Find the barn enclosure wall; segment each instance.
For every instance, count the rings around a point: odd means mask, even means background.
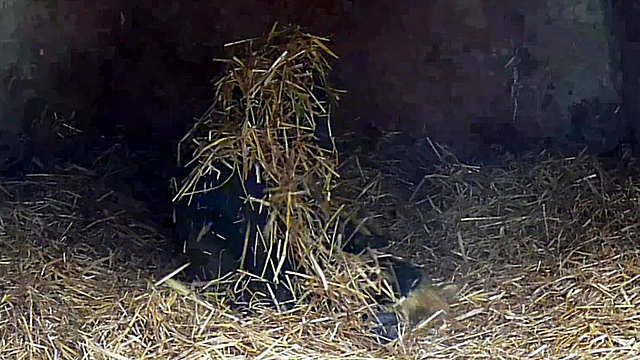
[[[333,49],[341,58],[334,62],[333,84],[349,92],[341,100],[334,128],[338,134],[353,131],[363,136],[376,137],[383,131],[401,130],[415,138],[427,136],[452,145],[463,155],[481,157],[490,155],[491,146],[497,144],[514,151],[543,139],[557,141],[572,131],[569,107],[582,99],[597,97],[604,103],[620,103],[623,78],[627,91],[632,91],[638,74],[625,78],[621,70],[632,71],[633,54],[622,57],[624,69],[620,70],[620,48],[633,50],[625,41],[634,37],[634,28],[622,26],[618,13],[629,14],[628,6],[603,0],[541,0],[518,3],[509,1],[449,0],[418,1],[412,0],[365,2],[345,0],[319,1],[148,1],[63,1],[6,0],[0,13],[1,69],[5,69],[1,130],[11,133],[31,132],[29,143],[41,148],[54,146],[55,140],[38,138],[30,128],[34,116],[49,105],[65,117],[74,112],[83,131],[93,137],[122,133],[131,145],[144,149],[159,148],[167,158],[193,118],[208,108],[212,94],[211,80],[220,74],[222,67],[211,59],[225,56],[225,43],[258,35],[267,31],[275,22],[299,24],[315,34],[333,38]],[[606,151],[636,127],[634,121],[609,117],[601,124],[588,124],[609,135],[588,140]],[[32,150],[43,157],[47,150]]]

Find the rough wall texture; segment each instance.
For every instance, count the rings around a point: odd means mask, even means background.
[[[357,52],[343,54],[347,59],[341,64],[340,73],[346,87],[352,94],[348,106],[379,127],[389,130],[403,129],[417,135],[430,135],[437,139],[455,141],[462,148],[468,147],[481,137],[499,138],[499,134],[492,133],[494,120],[503,118],[510,108],[505,73],[502,69],[510,55],[511,41],[517,41],[518,32],[504,7],[494,1],[484,9],[479,2],[456,2],[440,0],[428,2],[398,1],[386,8],[372,8],[366,18],[381,19],[367,24],[363,21],[359,38],[363,45]],[[477,118],[490,119],[478,123]]]
[[[579,0],[568,2],[555,0],[514,3],[510,1],[438,0],[423,2],[400,0],[387,7],[372,7],[364,17],[373,21],[362,21],[358,28],[358,35],[353,37],[351,47],[342,52],[344,60],[339,66],[339,75],[352,95],[347,106],[381,128],[406,130],[414,134],[428,135],[455,143],[457,148],[468,153],[488,152],[491,142],[514,148],[539,139],[560,137],[569,131],[569,106],[583,98],[598,97],[603,101],[617,102],[620,74],[615,67],[615,42],[608,30],[605,17],[612,14],[605,10],[605,1]]]
[[[15,29],[19,28],[18,20],[15,15],[16,4],[17,0],[5,0],[0,3],[0,70],[4,70],[11,63],[16,61],[18,56],[18,41],[12,36]]]
[[[13,85],[10,76],[0,76],[0,169],[5,164],[20,157],[23,149],[19,134],[21,127],[22,102]],[[21,23],[22,19],[18,15],[21,11],[21,2],[17,0],[5,0],[0,2],[0,74],[6,73],[7,74],[15,73],[15,69],[10,69],[18,63],[20,47],[20,43],[18,39],[15,35],[16,30],[25,27],[25,24]]]
[[[529,141],[558,135],[567,129],[566,107],[578,98],[593,96],[615,97],[616,80],[611,68],[601,0],[540,0],[527,2],[468,0],[384,0],[366,3],[352,0],[186,1],[51,1],[20,0],[14,4],[14,23],[1,21],[0,39],[20,39],[19,60],[19,64],[35,64],[34,80],[39,96],[54,104],[84,111],[92,126],[108,132],[121,125],[132,139],[140,144],[172,142],[190,119],[207,105],[210,88],[209,80],[221,71],[209,59],[223,55],[223,43],[257,35],[269,28],[274,21],[300,23],[316,34],[332,35],[340,59],[335,63],[334,82],[350,92],[342,101],[344,111],[335,126],[337,130],[367,133],[367,129],[403,130],[415,137],[428,135],[435,139],[453,143],[462,153],[484,153],[495,143],[516,148]]]

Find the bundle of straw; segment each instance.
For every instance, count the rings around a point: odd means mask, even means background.
[[[235,54],[227,61],[227,73],[217,82],[214,102],[209,109],[180,142],[178,152],[192,157],[186,166],[190,171],[174,200],[191,199],[195,194],[216,190],[205,185],[216,179],[220,166],[225,166],[245,182],[252,173],[257,183],[267,187],[262,198],[247,197],[250,204],[257,204],[269,214],[264,228],[245,239],[245,247],[268,254],[261,276],[269,270],[276,284],[286,261],[290,260],[309,274],[315,273],[321,275],[329,260],[330,248],[322,235],[327,224],[326,206],[337,174],[338,157],[334,146],[325,149],[318,144],[317,129],[325,126],[330,135],[331,102],[336,96],[326,85],[326,76],[331,67],[323,54],[335,56],[324,43],[328,40],[304,33],[298,28],[279,29],[277,23],[265,37],[228,44]]]

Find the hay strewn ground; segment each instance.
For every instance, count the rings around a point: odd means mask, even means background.
[[[640,266],[637,236],[639,220],[640,182],[635,178],[615,178],[590,157],[564,158],[543,154],[533,154],[492,166],[472,167],[447,159],[432,170],[420,186],[399,182],[386,164],[377,163],[374,169],[361,159],[359,167],[347,164],[343,171],[346,184],[363,196],[358,200],[383,216],[376,221],[396,239],[389,251],[413,258],[431,269],[435,280],[451,280],[462,286],[461,297],[445,325],[435,330],[428,326],[409,335],[401,343],[384,347],[376,344],[359,323],[358,310],[315,313],[312,304],[302,303],[288,313],[279,313],[269,308],[254,308],[245,315],[225,308],[215,295],[187,290],[186,294],[176,286],[152,286],[172,268],[157,268],[157,264],[167,264],[166,255],[159,251],[165,240],[154,232],[151,224],[138,223],[130,203],[98,186],[96,177],[72,169],[61,175],[34,176],[22,181],[3,181],[0,231],[0,357],[8,359],[118,359],[299,358],[522,359],[637,358],[640,354],[637,338]],[[224,293],[224,285],[207,289]],[[414,195],[410,203],[405,194]]]

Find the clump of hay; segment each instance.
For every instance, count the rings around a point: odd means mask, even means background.
[[[196,194],[213,190],[206,184],[219,175],[221,165],[227,167],[244,180],[256,175],[255,182],[266,184],[265,196],[259,199],[246,196],[249,203],[268,211],[267,225],[251,239],[245,238],[245,250],[248,242],[268,256],[261,275],[273,276],[266,280],[278,282],[285,262],[290,259],[298,268],[295,275],[306,284],[294,292],[298,294],[323,293],[323,297],[342,305],[348,304],[351,297],[358,303],[368,297],[360,293],[361,282],[368,282],[362,271],[348,276],[348,265],[358,262],[348,261],[336,248],[335,226],[338,219],[331,211],[331,193],[337,177],[338,154],[331,140],[321,147],[318,136],[332,140],[330,122],[332,105],[337,98],[336,93],[327,86],[327,75],[331,67],[325,56],[337,57],[325,44],[326,40],[303,32],[293,27],[281,29],[275,26],[266,36],[228,45],[235,48],[233,58],[224,61],[228,64],[226,74],[217,82],[214,103],[183,139],[178,153],[192,157],[186,166],[191,169],[176,196],[177,201],[188,201]]]

